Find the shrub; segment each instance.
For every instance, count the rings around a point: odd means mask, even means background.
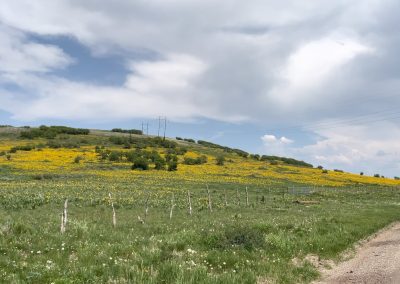
[[[193,139],[191,139],[185,138],[184,141],[191,143],[195,143],[197,142]]]
[[[250,157],[251,158],[255,160],[260,160],[260,155],[258,154],[251,154]]]
[[[375,177],[379,178],[380,176],[380,174],[374,174],[374,178]]]
[[[394,179],[396,180],[400,180],[400,177],[395,176]]]
[[[363,176],[365,174],[362,172],[360,172],[360,175]]]
[[[343,173],[345,171],[338,169],[334,169],[335,172],[338,172]]]
[[[180,137],[176,137],[176,140],[182,140],[184,139]]]
[[[127,129],[115,128],[111,130],[113,132],[124,133],[140,135],[143,135],[143,132],[141,130],[133,129]]]
[[[127,161],[132,162],[133,162],[138,158],[143,156],[143,152],[141,150],[137,149],[134,151],[130,151],[125,153],[125,155],[127,159]]]
[[[179,155],[184,155],[187,151],[187,149],[183,147],[180,147],[176,148],[171,148],[167,149],[166,153],[168,154]]]
[[[328,170],[325,169],[323,170],[322,171],[323,174],[328,174]]]
[[[149,165],[147,160],[145,158],[141,157],[140,157],[138,158],[134,161],[134,162],[132,166],[132,170],[139,169],[143,170],[147,170],[149,169]]]
[[[166,165],[166,163],[165,159],[164,159],[161,157],[154,162],[155,166],[155,169],[158,170],[164,170]]]
[[[220,155],[216,157],[216,165],[223,166],[225,162],[225,157],[221,155]]]
[[[186,157],[184,157],[184,159],[183,163],[189,165],[198,165],[202,164],[207,163],[208,159],[207,160],[207,156],[203,155],[196,158]]]
[[[178,161],[178,157],[176,155],[172,154],[167,154],[165,157],[165,159],[167,163],[171,161],[176,162]]]
[[[317,168],[317,169],[321,169],[322,171],[323,167],[324,166],[319,165]]]
[[[118,151],[112,151],[108,156],[109,161],[115,162],[119,162],[120,161],[122,157],[122,153]]]
[[[84,159],[84,157],[79,155],[75,157],[74,162],[75,163],[80,163],[80,161]]]
[[[9,152],[12,153],[16,153],[18,151],[30,151],[36,148],[35,147],[34,145],[23,145],[21,146],[16,146],[11,148]]]
[[[29,131],[25,131],[21,132],[20,136],[21,138],[30,139],[38,138],[40,137],[49,139],[53,139],[59,134],[80,135],[88,135],[90,131],[89,129],[78,128],[74,128],[63,126],[47,126],[43,125],[38,128],[30,129]]]
[[[176,161],[172,160],[171,160],[167,163],[168,167],[168,171],[176,171],[178,167],[178,163]]]

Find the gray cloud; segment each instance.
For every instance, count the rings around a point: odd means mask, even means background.
[[[227,121],[247,120],[272,128],[282,128],[293,125],[301,126],[363,115],[400,105],[399,87],[400,69],[398,50],[400,45],[399,20],[400,4],[396,0],[338,1],[254,1],[250,3],[231,1],[217,4],[213,1],[152,0],[148,1],[89,1],[46,0],[42,1],[14,0],[0,3],[0,49],[4,55],[0,59],[1,66],[0,81],[18,85],[23,90],[18,94],[2,91],[0,95],[0,107],[22,120],[45,118],[123,118],[154,115],[167,109],[169,115],[178,120],[202,117]],[[91,49],[94,54],[106,55],[117,51],[126,55],[126,62],[131,68],[124,85],[119,87],[106,87],[69,81],[51,74],[52,70],[68,66],[73,61],[57,47],[27,41],[24,35],[31,33],[40,36],[70,35]],[[309,126],[306,130],[316,133],[320,139],[308,148],[316,152],[327,161],[345,162],[348,149],[319,147],[321,141],[331,141],[340,130],[334,127],[329,134]],[[144,62],[131,61],[129,53],[136,50],[147,50],[157,55]],[[396,134],[400,140],[397,123],[383,124],[379,126]],[[365,143],[375,143],[374,130],[361,134]],[[372,147],[363,150],[363,156],[374,157],[377,151],[389,151]],[[175,71],[170,74],[162,71],[163,64]],[[293,155],[313,155],[305,150],[301,153],[296,150]],[[347,135],[354,141],[360,139],[350,131]],[[14,45],[11,49],[5,39],[12,39]],[[386,163],[394,163],[385,154]],[[396,151],[395,145],[384,145]],[[148,67],[155,76],[145,72]],[[118,114],[113,108],[122,110]],[[64,107],[67,101],[71,107]],[[123,99],[133,102],[128,104]]]

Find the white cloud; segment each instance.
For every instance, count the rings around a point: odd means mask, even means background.
[[[290,152],[290,148],[288,148],[288,145],[292,144],[294,141],[283,136],[279,138],[278,138],[274,135],[270,134],[266,134],[260,138],[263,141],[265,154],[273,155],[288,156],[289,154],[288,149]]]
[[[278,140],[275,135],[273,135],[265,134],[265,135],[261,137],[261,138],[263,142],[268,144],[269,143],[274,143],[278,141]]]
[[[10,73],[25,72],[48,72],[54,69],[64,68],[65,67],[74,61],[58,47],[50,45],[41,44],[30,42],[22,32],[0,25],[0,72]]]
[[[398,142],[400,139],[400,130],[396,124],[389,122],[381,121],[372,123],[368,125],[350,126],[345,126],[338,128],[321,130],[315,131],[320,137],[313,143],[299,147],[285,147],[285,153],[289,156],[304,159],[316,165],[322,165],[328,168],[338,168],[350,171],[363,171],[371,175],[377,172],[382,173],[389,173],[393,175],[399,175],[400,169],[400,145]]]
[[[284,74],[283,75],[288,81],[291,87],[296,88],[309,88],[324,82],[330,74],[354,58],[358,55],[372,51],[372,49],[352,39],[328,36],[324,38],[304,44],[289,57],[287,66]]]
[[[285,67],[280,71],[279,76],[283,81],[272,90],[270,94],[270,98],[277,102],[285,105],[290,104],[294,104],[301,100],[305,100],[309,101],[309,96],[313,97],[312,88],[318,88],[328,81],[331,76],[336,72],[340,72],[341,67],[355,58],[360,55],[374,52],[372,48],[353,39],[335,35],[329,35],[329,36],[306,43],[301,46],[289,56]]]
[[[110,87],[98,86],[87,83],[80,83],[54,77],[44,77],[39,74],[8,75],[2,78],[30,91],[31,95],[27,97],[18,93],[0,92],[0,104],[3,109],[14,114],[13,118],[24,121],[30,121],[43,118],[70,119],[80,120],[85,119],[95,119],[102,121],[121,119],[128,119],[134,117],[155,117],[159,115],[165,115],[172,120],[180,120],[205,116],[224,121],[237,121],[243,119],[239,116],[222,116],[218,109],[207,104],[195,103],[197,92],[192,89],[192,81],[197,79],[206,70],[207,65],[200,60],[191,56],[174,54],[162,60],[150,62],[142,62],[137,64],[131,63],[130,67],[133,73],[128,74],[125,84],[120,87]]]

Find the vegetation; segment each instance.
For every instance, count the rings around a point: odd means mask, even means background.
[[[261,161],[278,162],[282,162],[286,164],[298,166],[300,166],[312,168],[314,166],[310,164],[303,161],[296,160],[296,159],[281,157],[276,156],[272,156],[262,155],[260,158]]]
[[[147,170],[149,169],[149,165],[147,160],[146,159],[142,157],[139,157],[134,160],[134,164],[132,165],[132,169],[134,170],[136,169]]]
[[[201,140],[199,140],[196,142],[200,145],[211,148],[221,149],[225,152],[230,153],[235,153],[241,157],[247,158],[249,155],[248,153],[244,151],[239,149],[235,149],[223,146],[209,142]]]
[[[106,135],[88,133],[83,139],[80,135],[61,134],[50,140],[41,137],[33,139],[30,152],[18,149],[26,145],[26,141],[5,136],[0,138],[0,182],[0,282],[9,283],[268,283],[307,283],[318,277],[318,271],[306,258],[311,255],[325,259],[338,259],[341,253],[358,241],[399,218],[400,181],[332,171],[326,176],[321,169],[289,164],[281,160],[263,160],[254,156],[247,158],[221,148],[194,144],[183,148],[173,141],[146,137],[136,137],[128,141],[130,149]],[[59,227],[66,198],[68,201],[68,221],[63,234]],[[205,163],[193,165],[184,163],[186,158],[196,159],[203,156],[207,158]],[[50,147],[49,141],[60,143],[61,147]],[[77,147],[65,147],[66,143],[76,143]],[[188,193],[191,199],[192,215],[189,210]],[[222,158],[225,162],[223,167],[217,165]],[[19,150],[10,154],[10,149],[15,147]],[[295,188],[307,188],[306,193]],[[113,226],[113,207],[116,215]]]
[[[199,165],[207,163],[208,157],[204,155],[202,155],[195,158],[187,156],[185,157],[184,158],[183,164],[190,165]]]
[[[225,157],[222,155],[220,155],[216,157],[216,165],[221,166],[223,166],[225,162]]]
[[[33,128],[27,131],[25,131],[21,132],[20,137],[26,139],[45,138],[49,139],[53,139],[59,134],[80,135],[88,135],[90,131],[88,130],[90,129],[74,128],[63,126],[47,126],[43,125],[38,128]]]
[[[143,135],[143,131],[135,129],[125,129],[117,128],[113,128],[111,131],[113,132],[124,133],[140,135]]]

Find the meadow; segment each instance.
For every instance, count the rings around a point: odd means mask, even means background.
[[[12,128],[0,132],[0,280],[5,283],[307,283],[318,277],[318,269],[312,259],[320,259],[321,266],[326,264],[325,260],[339,260],[342,252],[352,247],[355,243],[392,222],[400,219],[400,182],[392,179],[363,176],[335,171],[324,173],[320,169],[250,158],[237,153],[184,141],[173,141],[176,148],[186,148],[178,157],[177,171],[155,170],[150,160],[150,170],[131,170],[132,163],[124,155],[139,146],[114,143],[108,138],[117,133],[93,131],[89,134],[63,134],[48,138],[20,139],[21,130]],[[156,145],[140,145],[141,151],[156,152],[162,157],[166,157],[171,149]],[[68,199],[68,219],[63,234],[60,229],[64,203]],[[204,155],[208,160],[201,164],[184,164],[185,157],[195,159]],[[109,158],[112,152],[122,154],[116,161]],[[224,165],[216,165],[219,155],[224,155]],[[117,134],[124,138],[133,136],[126,134]],[[113,206],[116,215],[113,221]],[[142,139],[137,135],[135,141]]]

